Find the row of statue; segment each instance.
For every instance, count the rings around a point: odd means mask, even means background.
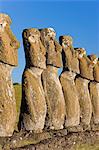
[[[24,48],[26,61],[26,65],[22,77],[22,98],[20,118],[21,129],[24,129],[28,131],[32,131],[35,133],[40,133],[44,130],[50,129],[51,130],[60,130],[67,127],[67,130],[72,132],[79,131],[94,129],[99,130],[99,59],[94,55],[89,55],[88,57],[84,48],[73,48],[73,42],[71,36],[59,36],[59,43],[56,39],[56,34],[53,28],[49,28],[41,29],[32,28],[30,29],[24,29],[22,35]],[[19,43],[13,34],[10,28],[11,20],[9,16],[5,14],[0,14],[0,137],[12,136],[15,129],[17,114],[15,94],[11,77],[11,73],[14,67],[18,66],[18,59],[17,50],[19,47]],[[59,68],[63,68],[62,72],[59,77],[58,72]]]

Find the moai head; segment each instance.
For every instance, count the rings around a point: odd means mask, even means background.
[[[17,66],[18,64],[18,57],[17,50],[19,47],[19,43],[16,38],[13,34],[10,28],[11,20],[9,16],[5,14],[0,14],[0,61],[7,64],[14,66]]]
[[[52,40],[53,42],[55,40],[56,36],[55,30],[52,28],[46,28],[44,29],[40,29],[41,33],[41,38],[44,45],[46,47],[48,42]]]
[[[98,60],[98,57],[95,55],[93,54],[88,56],[91,61],[91,65],[93,65],[93,66],[97,64]]]
[[[54,29],[52,28],[44,28],[46,29],[42,29],[40,30],[41,34],[41,38],[42,42],[46,49],[46,53],[47,65],[51,65],[60,68],[58,67],[62,67],[62,59],[61,55],[62,49],[61,45],[57,42],[55,38],[56,38],[56,34]]]
[[[60,36],[59,38],[60,44],[61,44],[63,49],[64,49],[68,47],[72,47],[73,41],[71,36]]]
[[[78,52],[78,59],[82,59],[86,54],[86,50],[83,48],[78,48],[76,49]]]
[[[23,41],[25,53],[26,59],[26,66],[31,67],[35,67],[43,69],[47,68],[46,67],[46,58],[45,60],[46,51],[40,39],[40,34],[39,30],[35,28],[30,28],[32,29],[26,29],[24,30],[22,35],[23,37]]]

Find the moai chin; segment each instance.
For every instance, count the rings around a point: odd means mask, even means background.
[[[46,123],[45,124],[46,128],[51,128],[49,129],[56,130],[63,129],[64,120],[65,114],[65,103],[63,94],[62,89],[58,76],[58,68],[62,67],[62,62],[61,53],[62,49],[60,45],[56,40],[55,37],[56,33],[55,33],[54,29],[51,28],[41,29],[41,36],[42,42],[44,45],[46,49],[46,59],[47,67],[45,71],[43,71],[42,76],[44,88],[46,99],[46,101],[48,109],[47,108],[48,112],[47,113],[48,115],[46,119]]]
[[[15,66],[17,66],[18,62],[17,61],[17,50],[19,47],[19,43],[15,37],[10,29],[11,20],[9,16],[5,14],[0,14],[0,135],[1,137],[12,136],[15,127],[16,121],[16,103],[14,90],[12,81],[11,76],[12,71]]]
[[[37,29],[31,28],[33,29],[27,29],[23,31],[23,41],[25,53],[26,59],[26,66],[23,75],[22,90],[23,88],[22,97],[22,106],[23,122],[23,126],[24,126],[26,130],[31,130],[35,132],[35,133],[39,133],[43,131],[45,121],[46,113],[46,104],[45,97],[41,81],[41,75],[42,71],[46,68],[46,61],[45,56],[46,52],[44,47],[40,39],[40,33]]]
[[[60,36],[59,39],[60,43],[62,46],[62,50],[63,64],[63,69],[65,69],[66,71],[66,69],[75,73],[78,74],[80,73],[79,68],[78,52],[78,50],[77,52],[75,48],[74,50],[72,43],[73,45],[73,41],[71,36],[67,36],[63,35],[65,36]]]

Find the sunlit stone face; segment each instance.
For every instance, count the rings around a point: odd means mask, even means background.
[[[45,57],[46,51],[40,39],[40,34],[39,30],[35,28],[30,28],[32,29],[25,29],[23,32],[23,41],[24,47],[26,58],[26,63],[28,66],[42,68],[40,69],[45,69],[46,67],[46,61]]]
[[[93,64],[97,64],[98,60],[98,56],[97,58],[96,55],[92,54],[94,55],[91,55],[89,56],[91,61]]]
[[[86,50],[83,48],[79,48],[77,49],[78,53],[78,58],[81,59],[85,54],[86,56]]]
[[[42,41],[46,41],[55,40],[56,36],[55,30],[52,28],[44,28],[46,29],[42,29],[41,32],[41,37]]]
[[[61,43],[62,41],[62,47],[64,48],[68,48],[66,47],[72,46],[73,40],[72,42],[72,37],[68,36],[62,36]]]
[[[9,17],[10,16],[8,16],[4,14],[5,15],[1,14],[3,15],[0,14],[0,61],[4,62],[5,63],[13,66],[17,66],[18,64],[18,57],[17,50],[19,47],[19,43],[16,38],[12,32],[10,28],[10,21],[11,21]]]

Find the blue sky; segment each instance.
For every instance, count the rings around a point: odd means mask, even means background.
[[[22,33],[23,29],[32,27],[35,28],[39,28],[52,27],[56,30],[57,34],[57,39],[58,39],[60,35],[70,35],[73,37],[74,43],[74,47],[83,47],[87,50],[87,54],[91,54],[96,53],[99,57],[99,5],[99,1],[97,0],[77,0],[79,1],[71,0],[45,0],[47,1],[41,0],[34,0],[36,1],[30,0],[0,0],[0,12],[6,13],[11,17],[12,21],[11,29],[12,29],[17,38],[20,42],[21,46],[19,50],[18,49],[19,65],[18,67],[14,69],[13,74],[13,81],[16,82],[21,82],[22,73],[25,65],[25,60],[24,51],[22,43]]]

